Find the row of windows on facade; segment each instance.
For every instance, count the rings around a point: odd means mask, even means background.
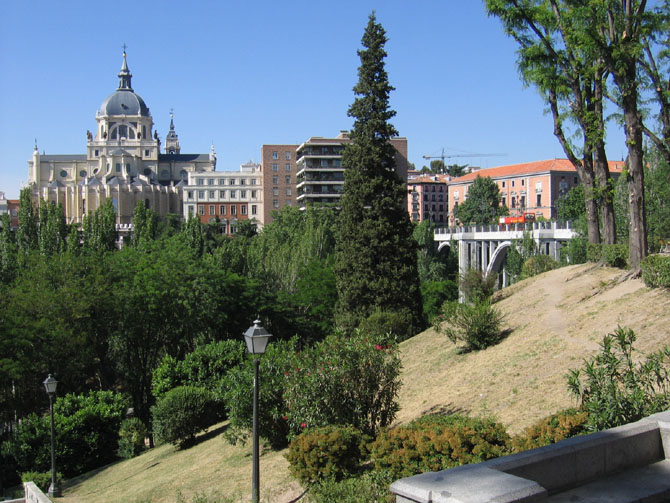
[[[279,201],[277,200],[273,200],[273,208],[275,209],[279,208]],[[286,200],[285,202],[285,206],[290,206],[292,205],[292,201],[290,200]]]
[[[445,185],[441,184],[437,186],[440,188],[436,190],[436,186],[436,185],[435,184],[431,184],[431,185],[422,186],[424,187],[424,191],[422,192],[443,192],[444,190]],[[412,188],[413,192],[417,192],[417,185],[413,185]]]
[[[236,199],[239,191],[239,199],[247,199],[247,192],[250,192],[251,199],[257,199],[257,190],[253,190],[249,191],[243,190],[235,191],[237,190],[218,190],[218,199]],[[204,200],[206,193],[209,200],[217,199],[216,198],[217,191],[212,190],[208,191],[200,190],[197,193],[198,200]],[[188,200],[194,200],[194,191],[190,190],[186,192]]]
[[[274,172],[278,172],[279,168],[277,163],[273,163],[272,166],[272,171]],[[290,172],[291,170],[291,165],[290,163],[286,163],[285,166],[285,170],[286,172]]]
[[[170,171],[165,169],[161,171],[161,177],[168,178],[170,177]],[[142,171],[145,176],[151,176],[153,172],[151,168],[146,168]],[[68,178],[69,174],[67,170],[61,170],[59,174],[60,174],[61,178]],[[115,172],[119,173],[122,171],[122,167],[121,163],[115,163]],[[84,179],[87,175],[87,171],[83,169],[79,171],[79,176]],[[125,169],[126,174],[131,172],[131,164],[126,162]],[[181,175],[182,178],[186,178],[187,174],[185,170],[182,170]],[[98,167],[93,170],[93,174],[97,174],[99,171]],[[110,169],[110,165],[111,164],[107,163],[106,167],[108,172]]]
[[[277,185],[279,182],[279,177],[277,176],[273,176],[272,180],[273,182],[273,184]],[[290,185],[291,183],[291,177],[289,176],[285,176],[285,184]]]
[[[144,157],[150,157],[150,152],[152,152],[148,149],[145,149],[144,152]],[[95,149],[94,151],[94,155],[95,157],[99,157],[100,153],[99,149]]]
[[[273,151],[272,154],[272,159],[275,160],[279,159],[279,155],[278,151]],[[285,160],[290,160],[291,158],[291,154],[289,151],[285,151],[287,152],[284,152],[284,156]]]
[[[228,211],[226,205],[218,205],[219,210],[218,215],[226,215]],[[217,210],[217,205],[208,205],[208,209],[209,215],[217,215],[216,208]],[[207,205],[198,205],[198,215],[205,215]],[[230,215],[237,215],[237,206],[230,206],[229,211]],[[240,215],[247,215],[247,206],[240,206]],[[257,205],[251,205],[251,215],[257,215]],[[192,215],[194,211],[194,207],[189,205],[188,209],[189,215]]]
[[[249,180],[242,178],[238,180],[240,186],[244,186],[248,184],[251,185],[256,185],[258,181],[254,178]],[[205,178],[197,178],[196,184],[199,186],[205,185]],[[207,181],[207,185],[216,185],[216,179],[210,178]],[[237,179],[231,178],[228,181],[228,185],[237,185]],[[226,185],[226,178],[219,178],[218,185]]]

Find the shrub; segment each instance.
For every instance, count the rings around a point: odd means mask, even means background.
[[[179,360],[170,355],[165,355],[159,364],[152,373],[152,393],[156,401],[160,400],[166,393],[177,386],[181,386],[186,384],[186,377]]]
[[[497,277],[495,274],[487,275],[483,272],[476,269],[469,269],[461,275],[460,283],[462,291],[467,301],[475,303],[486,300],[491,298],[495,290],[497,282]]]
[[[327,479],[332,479],[338,481],[358,471],[363,458],[362,445],[363,438],[361,432],[352,426],[342,426],[334,425],[306,430],[291,441],[286,457],[290,465],[290,473],[301,482],[309,484]]]
[[[285,383],[296,353],[297,338],[289,341],[280,341],[270,342],[264,355],[260,356],[259,383],[259,435],[267,440],[273,448],[286,447],[289,430],[286,415],[287,408],[283,395]],[[245,438],[252,428],[253,412],[253,358],[249,355],[243,364],[230,370],[223,381],[224,401],[231,427],[226,432],[227,439],[234,443]]]
[[[423,304],[424,314],[428,321],[432,323],[434,319],[441,314],[441,308],[445,301],[453,301],[458,299],[458,285],[453,281],[429,281],[421,284],[421,289]]]
[[[425,416],[408,424],[383,431],[371,445],[371,457],[376,469],[388,469],[393,479],[405,477],[428,471],[437,471],[465,464],[481,462],[509,453],[509,436],[502,425],[489,419],[477,419],[459,415]]]
[[[56,455],[59,461],[58,466],[68,478],[109,463],[115,459],[119,428],[127,407],[126,399],[122,395],[109,391],[98,391],[82,395],[71,394],[57,398],[54,404],[54,411]],[[8,441],[3,444],[3,453],[11,455],[15,460],[19,471],[46,471],[50,469],[50,415],[39,416],[35,414],[31,414],[18,425]]]
[[[502,325],[506,317],[491,305],[489,301],[483,301],[475,304],[460,304],[456,302],[445,303],[443,320],[447,323],[435,325],[438,330],[442,330],[451,341],[456,343],[461,342],[465,343],[465,349],[470,351],[475,350],[481,350],[498,343],[503,338]]]
[[[379,336],[384,336],[393,338],[398,341],[406,340],[415,334],[415,330],[412,326],[410,313],[406,312],[377,311],[372,313],[369,317],[362,321],[359,327],[361,331]]]
[[[581,236],[577,236],[569,240],[565,246],[561,247],[560,251],[561,261],[562,264],[581,264],[587,262],[587,239]]]
[[[389,425],[393,420],[398,409],[397,395],[400,384],[400,364],[396,344],[384,337],[355,330],[350,337],[339,334],[329,336],[312,348],[304,351],[297,356],[295,363],[285,377],[285,397],[287,409],[286,420],[293,434],[299,434],[305,426],[309,428],[335,424],[355,426],[365,434],[374,436],[378,428]]]
[[[525,429],[523,433],[512,438],[512,448],[514,452],[519,452],[555,443],[561,440],[586,433],[586,423],[589,415],[586,412],[574,409],[568,409],[543,418],[533,425]]]
[[[586,251],[588,261],[593,262],[602,262],[611,267],[623,268],[627,267],[628,255],[628,246],[621,244],[603,244],[587,243],[587,247]]]
[[[536,255],[535,256],[528,258],[524,263],[522,267],[522,278],[527,278],[549,271],[556,268],[558,264],[550,255]]]
[[[22,482],[33,482],[40,490],[46,494],[51,484],[51,479],[52,475],[51,471],[43,472],[32,471],[28,471],[21,474],[21,478]],[[60,472],[56,472],[56,478],[59,484],[62,480],[62,475]]]
[[[159,441],[169,442],[180,447],[184,447],[190,444],[194,439],[196,434],[216,423],[220,415],[214,395],[211,391],[201,388],[186,386],[180,386],[169,391],[152,407],[153,429]]]
[[[129,459],[138,455],[145,449],[145,439],[147,436],[147,428],[139,418],[133,417],[122,421],[119,433],[118,448],[117,452],[118,456],[124,459]]]
[[[642,277],[646,286],[653,288],[658,287],[670,289],[670,255],[662,255],[654,254],[647,257],[641,262]]]
[[[614,333],[606,335],[603,339],[600,353],[585,361],[583,370],[574,369],[566,376],[569,391],[581,401],[581,406],[588,414],[587,427],[591,432],[614,427],[641,419],[647,415],[665,410],[670,406],[670,348],[666,347],[647,356],[645,361],[636,364],[633,357],[633,344],[636,339],[635,333],[631,329],[619,327]]]
[[[322,481],[309,488],[308,501],[314,503],[367,503],[371,502],[382,503],[395,503],[395,497],[388,488],[393,481],[388,471],[368,471],[359,476],[336,481],[331,479]]]

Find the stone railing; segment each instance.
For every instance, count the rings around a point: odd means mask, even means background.
[[[52,501],[41,491],[37,485],[32,482],[24,482],[25,500],[24,498],[25,503],[52,503]]]
[[[539,502],[606,501],[623,502],[644,501],[670,501],[670,410],[620,427],[588,435],[575,437],[544,447],[479,463],[437,472],[426,473],[396,481],[390,486],[397,503],[488,503]]]

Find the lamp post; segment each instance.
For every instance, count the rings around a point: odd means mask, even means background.
[[[260,325],[260,320],[255,320],[253,325],[244,334],[248,352],[254,355],[253,408],[253,449],[252,472],[252,503],[259,503],[259,456],[258,433],[258,397],[259,375],[259,359],[257,355],[264,354],[269,339],[272,335],[265,328]]]
[[[49,397],[50,405],[51,427],[51,470],[52,474],[51,479],[51,483],[47,495],[52,498],[61,496],[61,491],[57,479],[55,460],[55,443],[54,420],[53,401],[56,391],[58,382],[50,373],[43,383],[46,391]]]

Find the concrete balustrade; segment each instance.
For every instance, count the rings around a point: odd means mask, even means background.
[[[599,502],[626,503],[636,501],[654,502],[670,501],[670,410],[624,426],[588,435],[575,437],[544,447],[475,464],[437,472],[426,473],[394,482],[391,487],[398,503],[479,503],[548,502],[552,503]]]

